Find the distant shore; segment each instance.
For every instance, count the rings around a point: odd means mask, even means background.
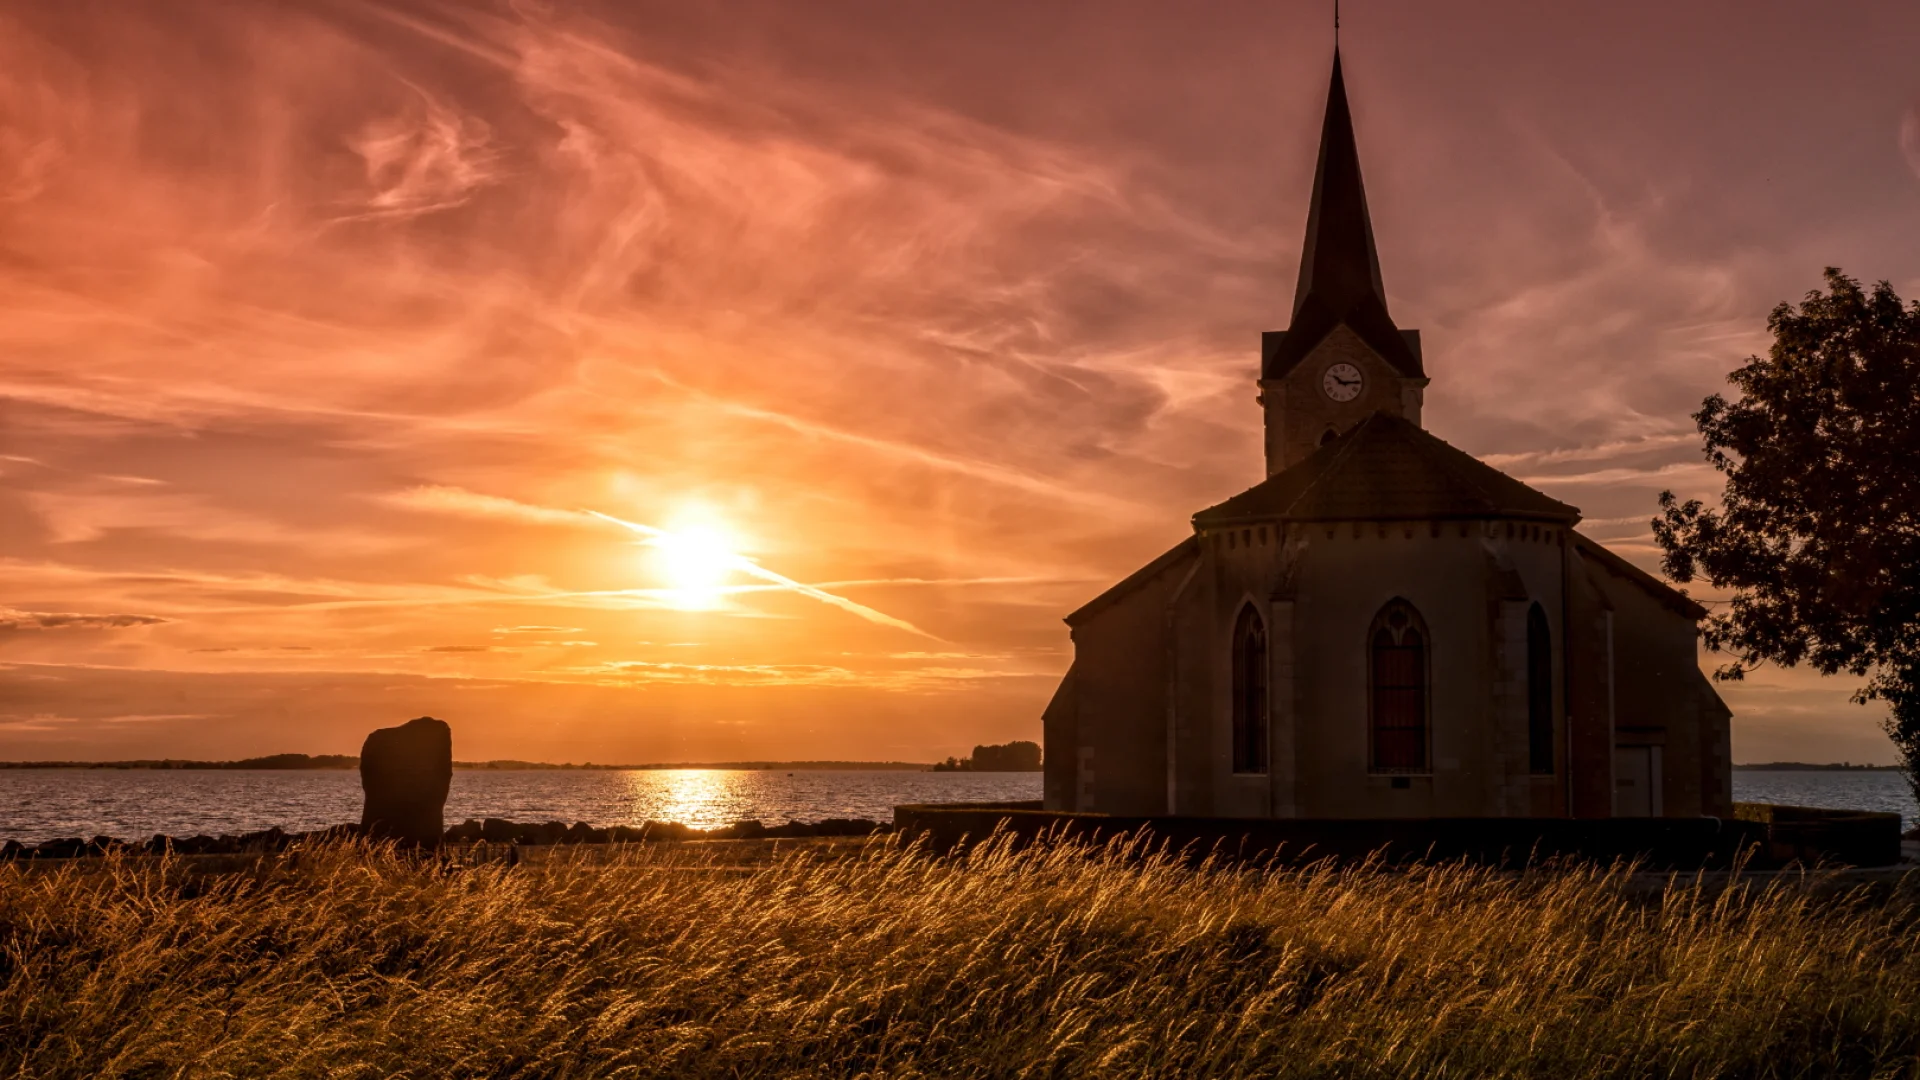
[[[933,764],[895,761],[769,761],[646,763],[642,764],[548,763],[505,759],[473,762],[454,761],[455,770],[573,770],[618,771],[663,770],[792,771],[932,771]],[[181,759],[145,759],[110,761],[77,761],[61,760],[0,762],[0,769],[233,770],[356,770],[360,759],[353,755],[280,754],[228,761]]]

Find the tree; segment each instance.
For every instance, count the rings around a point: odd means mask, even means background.
[[[1774,342],[1766,358],[1755,357],[1728,376],[1740,397],[1709,396],[1695,417],[1709,462],[1727,478],[1718,510],[1662,492],[1654,531],[1668,576],[1681,584],[1700,578],[1733,595],[1704,625],[1705,645],[1732,658],[1714,676],[1735,681],[1763,661],[1792,666],[1804,661],[1826,675],[1844,672],[1865,678],[1854,701],[1885,700],[1891,709],[1885,727],[1901,756],[1909,785],[1920,800],[1920,301],[1907,307],[1885,281],[1868,292],[1835,268],[1826,269],[1827,293],[1811,292],[1797,310],[1783,302],[1768,318]]]
[[[1041,770],[1042,756],[1041,748],[1036,742],[1022,740],[998,745],[975,745],[970,759],[972,771],[1037,771]]]
[[[998,745],[976,745],[968,759],[947,758],[945,763],[935,763],[933,771],[943,772],[952,771],[992,772],[1009,771],[1040,771],[1042,766],[1042,752],[1039,744],[1024,740]]]

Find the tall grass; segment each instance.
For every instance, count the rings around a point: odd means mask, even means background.
[[[197,873],[181,862],[133,858],[57,868],[0,865],[0,1075],[33,1077],[868,1076],[1737,1076],[1914,1075],[1920,1043],[1920,905],[1909,887],[1849,892],[1818,881],[1709,890],[1683,881],[1648,895],[1617,872],[1579,867],[1508,876],[1471,868],[1248,870],[1073,848],[984,846],[963,857],[939,858],[882,837],[863,843],[806,846],[757,864],[739,864],[728,845],[639,845],[610,851],[562,850],[542,862],[445,868],[351,845],[306,849],[225,874]]]

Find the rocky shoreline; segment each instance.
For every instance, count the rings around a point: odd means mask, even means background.
[[[750,820],[705,830],[678,823],[649,821],[637,826],[622,825],[599,827],[583,822],[524,823],[495,818],[465,821],[446,829],[441,841],[446,844],[486,843],[518,846],[733,840],[792,839],[823,837],[856,837],[891,831],[891,824],[862,819],[826,819],[815,822],[791,821],[773,826]],[[30,844],[10,839],[0,848],[0,860],[91,857],[112,854],[143,855],[209,855],[270,853],[285,850],[295,844],[364,838],[369,830],[358,824],[344,824],[310,832],[288,832],[277,828],[237,835],[172,837],[159,834],[146,841],[130,841],[108,837],[52,839]]]

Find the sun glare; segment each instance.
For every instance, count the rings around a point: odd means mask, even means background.
[[[653,549],[655,565],[675,607],[684,610],[709,610],[718,607],[741,561],[726,530],[706,521],[677,525],[651,538],[647,543]]]

